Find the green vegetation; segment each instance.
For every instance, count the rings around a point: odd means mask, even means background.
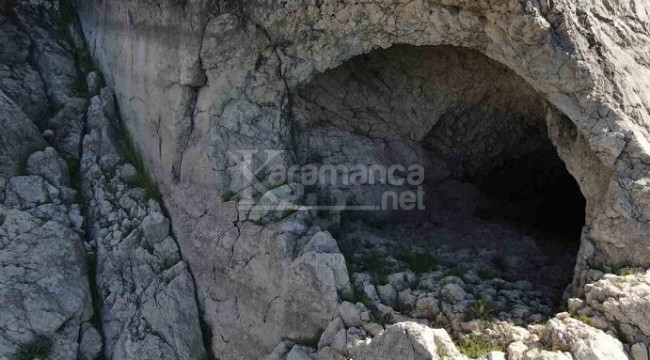
[[[51,341],[43,336],[37,338],[33,341],[19,349],[14,356],[14,360],[29,360],[40,359],[44,360],[48,357],[51,347]]]
[[[159,191],[158,184],[154,182],[148,173],[141,157],[125,125],[121,122],[119,133],[120,153],[126,163],[133,165],[136,170],[136,175],[128,184],[132,186],[141,188],[145,190],[145,199],[152,199],[156,200],[161,204],[163,204],[161,195]]]
[[[475,300],[475,301],[471,308],[468,309],[467,316],[467,320],[476,320],[474,319],[483,320],[489,320],[497,312],[497,308],[488,298],[483,297]]]
[[[557,352],[564,351],[559,345],[555,344],[551,345],[548,345],[544,346],[544,349],[551,352]]]
[[[439,261],[433,256],[429,253],[415,253],[407,251],[401,251],[394,257],[398,260],[403,262],[407,264],[409,269],[410,269],[417,274],[419,274],[434,270],[438,267]]]
[[[59,16],[58,20],[56,24],[57,30],[65,32],[68,25],[73,22],[76,18],[76,11],[72,0],[59,0]]]
[[[84,43],[84,47],[78,51],[78,61],[80,69],[83,73],[87,73],[93,71],[97,71],[99,78],[100,83],[102,86],[106,84],[102,74],[100,70],[99,72],[99,67],[93,58],[87,46],[86,47]]]
[[[471,358],[479,358],[493,351],[505,351],[505,347],[501,345],[483,341],[478,338],[474,336],[469,336],[462,339],[457,345],[458,348],[461,353]]]
[[[590,326],[591,318],[589,315],[585,314],[576,314],[572,315],[578,320]]]
[[[624,267],[617,270],[616,274],[619,276],[623,276],[632,275],[635,273],[635,269],[632,267]]]

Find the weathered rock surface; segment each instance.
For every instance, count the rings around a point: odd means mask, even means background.
[[[266,3],[254,1],[216,3],[204,1],[154,3],[124,0],[115,2],[77,1],[86,37],[115,91],[124,119],[149,168],[161,184],[182,252],[196,278],[201,311],[212,332],[213,352],[224,358],[258,357],[273,350],[282,339],[299,337],[290,330],[296,308],[280,312],[286,292],[277,290],[285,280],[286,269],[303,247],[296,244],[310,226],[288,219],[254,225],[236,207],[236,199],[251,191],[238,175],[240,169],[227,154],[236,150],[297,149],[291,98],[315,76],[357,55],[398,44],[422,45],[450,45],[474,49],[507,68],[525,81],[550,109],[544,116],[550,138],[587,199],[587,219],[572,293],[580,296],[591,264],[648,266],[648,184],[647,177],[650,94],[647,50],[649,7],[646,1],[508,1],[502,2],[458,0],[397,2],[386,0],[363,2],[318,1]],[[387,127],[420,132],[427,124],[411,124],[407,117]],[[301,332],[312,334],[329,321],[319,316],[319,321],[307,321]],[[310,287],[291,288],[296,299],[318,298]],[[289,152],[278,159],[291,165],[301,157]],[[300,307],[300,314],[314,314],[314,308]],[[328,287],[333,305],[335,287]],[[255,202],[263,193],[251,196]]]
[[[21,108],[31,120],[37,123],[43,121],[49,111],[49,106],[44,84],[40,75],[31,65],[28,59],[31,43],[30,37],[9,21],[8,17],[0,16],[0,39],[3,45],[0,55],[0,89]]]
[[[2,179],[0,189],[0,279],[0,358],[8,359],[45,356],[49,359],[97,359],[102,349],[102,337],[94,327],[93,302],[91,296],[86,254],[84,250],[84,219],[69,177],[68,163],[55,148],[49,147],[41,134],[53,109],[65,102],[64,94],[73,94],[77,74],[75,51],[63,38],[56,25],[62,24],[58,1],[32,1],[22,3],[5,15],[0,16],[0,125],[0,175]],[[66,81],[54,80],[67,71],[70,77]],[[75,149],[70,151],[78,155],[79,141]],[[50,143],[60,150],[56,143]]]
[[[422,325],[414,323],[398,323],[387,328],[385,332],[378,337],[372,340],[370,344],[360,350],[357,354],[355,358],[361,360],[402,359],[406,360],[417,359],[424,360],[447,359],[467,359],[456,348],[448,334],[444,330],[436,329],[432,329]]]
[[[42,151],[33,153],[29,158],[27,162],[26,172],[31,175],[37,175],[42,177],[51,184],[58,187],[70,185],[70,177],[69,179],[70,170],[66,162],[53,147],[49,147]]]
[[[51,1],[22,1],[14,9],[13,13],[31,41],[31,57],[30,61],[34,69],[41,75],[48,97],[55,108],[63,107],[71,97],[75,97],[77,89],[76,84],[79,72],[75,57],[75,45],[67,40],[62,34],[68,34],[70,23],[65,20],[74,21],[73,9],[69,8],[68,3],[49,0]]]
[[[88,77],[88,90],[83,82],[89,66],[83,38],[79,34],[75,16],[69,2],[48,0],[21,2],[5,9],[5,2],[0,17],[0,124],[3,130],[0,137],[0,353],[2,359],[24,358],[73,359],[201,359],[206,357],[201,335],[193,280],[171,235],[169,221],[158,203],[149,199],[150,194],[135,185],[145,185],[133,166],[125,164],[118,152],[113,123],[117,124],[112,92],[101,90],[100,76]],[[86,90],[97,97],[83,158],[84,179],[77,178],[88,103],[84,97]],[[84,200],[90,216],[85,225],[79,200]],[[97,304],[92,304],[90,283],[98,285]],[[80,194],[70,186],[81,184],[84,191]],[[93,314],[93,307],[101,308],[101,314]],[[92,324],[101,324],[100,332]]]
[[[542,341],[549,346],[571,353],[574,359],[579,360],[597,359],[624,360],[630,359],[625,351],[621,342],[613,337],[578,320],[570,318],[566,316],[558,316],[557,318],[549,320],[544,333],[542,336]]]
[[[76,191],[69,188],[67,165],[53,147],[31,155],[27,168],[32,176],[17,176],[10,178],[3,192],[4,205],[0,206],[0,289],[0,358],[11,358],[19,351],[35,341],[43,341],[49,345],[49,359],[67,359],[76,358],[95,359],[101,350],[102,341],[100,336],[89,337],[85,335],[96,331],[90,323],[93,313],[92,301],[90,293],[86,255],[83,244],[83,228],[79,205],[74,203]]]
[[[25,164],[29,156],[35,151],[44,149],[46,144],[37,128],[16,104],[0,90],[0,126],[3,130],[2,142],[0,142],[0,175],[5,179],[20,173],[21,169]]]
[[[125,163],[118,150],[120,145],[116,130],[118,124],[117,119],[107,117],[106,113],[111,113],[110,102],[104,108],[98,97],[91,102],[100,108],[90,108],[95,118],[83,142],[83,155],[81,161],[81,171],[83,175],[83,194],[89,213],[90,244],[95,247],[97,283],[101,304],[102,323],[105,342],[105,357],[113,359],[199,359],[206,357],[201,335],[193,279],[170,232],[170,222],[159,205],[142,186],[155,186],[151,184],[124,182],[120,176],[124,167],[134,167]]]
[[[604,315],[609,322],[606,327],[607,330],[619,329],[627,343],[632,344],[639,342],[650,343],[650,271],[641,271],[634,274],[625,276],[619,276],[611,274],[606,275],[600,280],[592,284],[587,285],[585,289],[586,303],[589,307]]]
[[[0,217],[2,221],[0,228],[0,289],[0,358],[11,358],[21,348],[40,337],[45,337],[51,344],[49,359],[73,359],[83,352],[79,347],[82,326],[88,326],[93,313],[86,264],[86,259],[81,237],[66,224],[61,222],[56,215],[51,219],[38,218],[25,211],[13,210],[0,206]],[[57,215],[66,218],[66,213],[57,211]],[[97,340],[91,342],[96,344]]]

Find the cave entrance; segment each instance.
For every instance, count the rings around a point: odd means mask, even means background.
[[[378,50],[350,59],[339,67],[321,74],[297,91],[291,101],[296,153],[301,164],[354,166],[380,164],[384,166],[421,164],[424,169],[424,210],[336,211],[320,215],[320,224],[335,233],[357,285],[371,283],[377,288],[390,284],[399,295],[396,301],[380,291],[378,301],[405,316],[423,317],[422,309],[417,308],[418,299],[429,296],[443,300],[446,284],[455,283],[463,289],[454,301],[466,307],[451,312],[472,312],[472,305],[480,301],[491,304],[489,316],[518,323],[537,322],[552,314],[560,303],[564,289],[571,282],[585,214],[585,201],[575,181],[567,171],[548,136],[545,117],[556,113],[544,98],[515,73],[476,51],[448,46],[421,47],[397,45],[385,50]],[[379,203],[386,191],[400,192],[413,190],[414,186],[381,183],[356,185],[320,182],[306,190],[320,204],[372,205]],[[456,315],[442,311],[442,316],[425,315],[431,320],[453,322]],[[406,273],[407,287],[395,283],[395,274]]]

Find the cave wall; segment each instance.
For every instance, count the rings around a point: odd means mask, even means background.
[[[473,187],[466,181],[479,185],[482,177],[509,162],[538,152],[541,161],[557,157],[547,134],[545,115],[552,109],[537,92],[511,71],[474,50],[449,46],[421,47],[397,45],[385,50],[380,49],[355,57],[338,67],[318,75],[309,83],[296,90],[289,101],[297,164],[304,166],[344,165],[351,169],[359,165],[370,167],[378,163],[387,168],[398,163],[406,169],[416,164],[424,167],[425,209],[421,211],[389,211],[349,212],[345,215],[366,219],[377,223],[389,221],[427,221],[440,216],[441,211],[474,211],[479,200],[449,190]],[[416,189],[406,184],[397,187],[390,184],[366,184],[351,187],[340,182],[335,184],[325,183],[310,187],[323,199],[335,199],[334,202],[370,206],[382,203],[382,196],[386,190],[400,192]],[[479,194],[475,187],[470,193]]]
[[[298,128],[296,138],[301,162],[307,161],[312,153],[327,151],[329,139],[319,129],[334,127],[346,132],[377,140],[409,143],[411,147],[421,146],[423,150],[444,161],[450,172],[459,177],[488,172],[508,160],[542,148],[548,143],[545,116],[551,109],[541,96],[518,76],[502,66],[473,50],[448,46],[424,47],[397,45],[385,50],[376,50],[368,54],[356,57],[337,68],[318,75],[313,81],[298,90],[292,100],[293,126]],[[399,163],[427,163],[426,155],[410,155],[408,150],[394,150],[398,159],[390,159]],[[353,142],[343,140],[349,146],[355,146]]]
[[[551,139],[587,199],[587,223],[583,235],[574,291],[579,294],[588,266],[648,265],[650,205],[647,172],[650,93],[647,44],[649,40],[649,5],[642,1],[527,1],[464,0],[339,2],[333,1],[276,2],[144,1],[76,1],[87,40],[116,93],[121,113],[152,171],[162,187],[184,258],[193,270],[204,319],[211,330],[213,351],[225,357],[254,357],[269,351],[281,338],[298,336],[294,329],[315,333],[335,301],[336,291],[318,299],[322,312],[309,305],[323,280],[295,279],[296,255],[306,233],[304,222],[285,220],[265,226],[253,224],[236,207],[236,201],[221,195],[241,192],[243,186],[236,167],[226,156],[228,150],[288,149],[281,161],[296,162],[290,120],[290,94],[317,75],[357,55],[396,44],[460,46],[477,50],[515,72],[559,111],[546,114]]]

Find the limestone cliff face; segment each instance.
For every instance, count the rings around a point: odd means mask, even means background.
[[[517,74],[549,104],[546,117],[549,135],[587,200],[587,214],[573,292],[580,295],[590,266],[648,265],[650,205],[648,166],[650,159],[650,5],[644,0],[479,1],[461,0],[340,2],[336,1],[153,1],[122,0],[118,1],[77,1],[82,27],[94,55],[114,88],[122,116],[156,179],[160,182],[182,253],[195,278],[202,316],[210,328],[212,352],[226,358],[256,357],[269,352],[284,338],[299,340],[313,337],[326,325],[346,284],[338,279],[335,253],[304,248],[313,236],[305,219],[299,217],[262,224],[247,221],[248,214],[238,212],[234,195],[243,193],[236,165],[228,161],[227,151],[259,149],[294,149],[291,110],[293,94],[319,74],[338,65],[352,57],[397,44],[424,45],[450,45],[477,50]],[[281,160],[290,164],[297,158],[289,150]],[[312,269],[329,268],[326,279]]]

